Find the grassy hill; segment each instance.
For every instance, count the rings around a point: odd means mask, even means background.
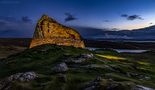
[[[9,83],[7,87],[11,87],[11,90],[74,90],[86,90],[86,88],[91,87],[91,84],[97,79],[95,78],[100,78],[95,86],[98,90],[112,90],[108,88],[112,88],[116,90],[130,90],[136,86],[137,85],[142,85],[148,87],[155,88],[155,63],[154,59],[155,53],[153,52],[149,52],[138,54],[121,53],[117,53],[117,52],[112,50],[102,49],[94,51],[90,51],[85,49],[71,47],[51,45],[41,45],[43,46],[38,46],[34,48],[25,50],[25,51],[10,56],[4,59],[0,60],[0,84],[1,86],[1,81],[5,79],[11,75],[13,75],[17,73],[21,73],[33,71],[37,74],[37,77],[33,80],[27,81],[23,81],[15,80]],[[60,63],[64,63],[68,66],[68,70],[64,72],[59,72],[53,71],[53,68]],[[92,55],[94,56],[90,57],[86,57],[86,55]],[[60,73],[62,77],[58,77],[60,76]],[[2,89],[5,90],[9,90],[7,89]],[[71,60],[73,61],[68,61]]]

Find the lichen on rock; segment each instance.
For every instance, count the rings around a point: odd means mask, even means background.
[[[85,48],[84,43],[81,39],[81,37],[79,33],[75,30],[71,28],[64,26],[58,23],[58,22],[46,15],[43,15],[39,21],[38,21],[35,32],[34,33],[33,38],[30,44],[30,45],[29,49],[30,48],[40,45],[45,44],[54,44],[58,45],[71,46]]]

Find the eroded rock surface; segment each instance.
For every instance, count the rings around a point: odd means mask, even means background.
[[[46,44],[54,44],[58,45],[71,46],[85,48],[84,43],[81,39],[81,37],[79,33],[73,29],[62,25],[60,24],[56,21],[46,15],[43,15],[41,19],[38,21],[35,32],[34,33],[33,38],[32,40],[29,48],[31,48],[39,45]]]

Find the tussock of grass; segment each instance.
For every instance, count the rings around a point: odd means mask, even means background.
[[[150,63],[139,61],[136,63],[143,65],[149,66],[150,64]]]

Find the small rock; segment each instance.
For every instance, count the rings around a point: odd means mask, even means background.
[[[65,74],[58,74],[57,79],[60,81],[65,83],[67,80],[67,78]]]
[[[135,77],[139,79],[140,80],[150,80],[152,78],[148,76],[143,74],[139,74],[132,72],[126,72],[126,75],[129,77]]]
[[[66,63],[59,63],[61,64],[57,64],[54,68],[51,69],[55,72],[56,72],[60,73],[68,71],[68,67],[67,67]]]
[[[96,90],[95,87],[96,86],[91,86],[89,87],[88,87],[85,89],[83,90]]]
[[[148,76],[143,77],[146,79],[144,80],[150,80],[152,78]]]
[[[134,86],[135,88],[135,83],[131,82],[118,82],[111,80],[113,81],[108,82],[107,87],[106,85],[106,90],[133,90]]]
[[[101,85],[100,84],[102,78],[99,76],[97,76],[95,80],[87,84],[89,85],[86,85],[86,88],[83,90],[100,90]]]
[[[98,75],[94,81],[99,82],[103,79],[99,76]]]
[[[84,62],[86,59],[84,58],[70,58],[64,61],[67,63],[75,63],[75,64]]]
[[[106,90],[124,90],[120,88],[122,88],[122,85],[118,83],[111,83],[107,88]]]
[[[87,59],[92,58],[95,56],[92,54],[81,54],[83,55],[79,55],[83,58],[89,58]]]

